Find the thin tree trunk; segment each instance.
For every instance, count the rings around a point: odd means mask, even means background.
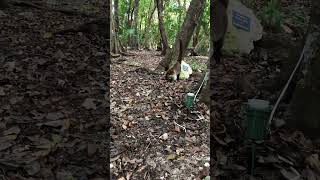
[[[129,0],[127,12],[127,24],[129,28],[131,23],[130,24],[131,17],[130,19],[131,15],[131,6],[132,0]]]
[[[134,11],[130,10],[133,8],[131,8],[132,4],[132,0],[129,0],[127,12],[127,18],[126,29],[128,30],[132,28],[132,12]],[[127,40],[127,44],[126,46],[130,45],[131,43],[131,36],[130,33]]]
[[[120,53],[121,52],[125,52],[125,49],[123,48],[119,38],[118,39],[119,35],[120,26],[119,19],[119,0],[115,0],[114,3],[114,12],[113,17],[115,17],[111,19],[112,28],[112,32],[111,51],[116,54]]]
[[[134,32],[133,36],[131,43],[131,47],[134,49],[139,49],[139,30],[138,32],[139,19],[138,15],[139,11],[139,0],[135,0],[134,2],[133,19],[132,27],[134,28]]]
[[[162,55],[165,55],[169,47],[168,42],[168,40],[164,25],[163,16],[163,0],[156,0],[158,12],[159,28],[160,33],[161,37],[162,47]]]
[[[181,25],[182,11],[179,11],[178,20],[178,27],[182,26]],[[176,1],[178,2],[179,9],[180,8],[182,8],[181,1],[181,0]]]
[[[119,12],[118,14],[119,10],[119,0],[114,0],[114,15],[115,19],[114,17],[115,21],[115,32],[118,33],[119,33],[119,28],[120,30],[119,26],[120,22],[119,24]]]
[[[150,15],[148,17],[146,24],[145,30],[142,37],[144,37],[144,47],[147,49],[149,49],[149,41],[148,43],[149,37],[149,32],[151,24],[151,22],[153,17],[154,11],[155,13],[156,7],[157,7],[155,3],[154,3],[153,7],[150,3]],[[149,2],[151,3],[154,1]]]
[[[115,22],[114,18],[115,18],[113,14],[111,14],[111,19],[110,17],[111,23],[111,52],[115,54],[118,54],[119,52],[119,48],[117,35],[115,26]]]
[[[180,46],[179,45],[179,40],[181,40],[183,49],[182,48],[182,53],[185,54],[185,52],[186,48],[189,43],[194,32],[195,27],[196,27],[199,22],[200,18],[203,13],[205,5],[206,0],[192,0],[188,9],[184,22],[181,27],[179,32],[176,37],[173,49],[170,49],[166,54],[164,59],[160,62],[158,68],[157,66],[157,70],[166,70],[170,68],[177,60]]]

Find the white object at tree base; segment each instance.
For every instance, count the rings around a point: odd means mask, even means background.
[[[180,80],[184,80],[189,78],[192,73],[192,69],[189,64],[188,65],[185,61],[181,61],[181,69],[179,77]]]
[[[239,0],[230,0],[229,5],[227,10],[228,18],[228,28],[226,37],[223,49],[228,52],[232,52],[244,54],[249,54],[252,49],[254,48],[253,41],[256,41],[262,38],[263,28],[260,22],[255,15],[252,10],[243,5]]]

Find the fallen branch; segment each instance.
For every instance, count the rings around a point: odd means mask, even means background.
[[[186,134],[186,127],[179,124],[175,121],[174,120],[174,124],[179,127],[183,129]]]

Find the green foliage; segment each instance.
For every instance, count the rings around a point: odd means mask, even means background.
[[[154,6],[154,0],[139,0],[139,12],[138,14],[139,18],[138,22],[139,22],[137,30],[135,27],[130,27],[130,23],[128,23],[128,12],[131,13],[134,0],[131,0],[131,7],[129,11],[130,0],[119,0],[119,27],[119,38],[124,45],[128,43],[129,38],[136,34],[136,31],[139,38],[139,43],[143,44],[146,38],[151,44],[156,45],[160,40],[160,34],[158,24],[158,16],[157,9],[154,13],[152,17],[151,23],[152,24],[148,25],[148,17],[150,16],[150,12]],[[168,41],[169,45],[173,45],[176,35],[179,31],[182,24],[185,18],[187,10],[191,0],[185,0],[186,4],[184,4],[184,0],[180,0],[180,4],[175,0],[164,0],[164,10],[163,12],[165,29],[168,37]],[[200,23],[201,29],[208,28],[205,30],[201,30],[199,35],[199,39],[205,38],[208,39],[209,25],[209,0],[205,0],[207,1],[205,12]],[[145,32],[148,37],[143,36]]]
[[[294,24],[295,27],[300,27],[298,28],[304,29],[308,26],[310,15],[309,17],[309,12],[307,11],[302,7],[289,7],[291,8],[284,9],[284,11],[283,13],[286,18],[286,22],[289,24]]]
[[[193,58],[189,60],[189,63],[193,71],[200,72],[204,71],[205,69],[206,71],[206,64],[199,62],[200,61],[194,58]]]
[[[281,25],[282,21],[280,10],[280,1],[278,0],[270,0],[267,5],[264,9],[262,15],[262,21],[265,27],[270,28],[270,29],[275,30],[277,31],[281,29]]]
[[[195,50],[195,51],[201,55],[208,55],[209,43],[209,42],[208,38],[202,38],[198,44]]]

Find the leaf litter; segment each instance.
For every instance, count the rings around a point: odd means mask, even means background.
[[[159,52],[149,51],[129,51],[136,56],[127,57],[126,61],[118,61],[122,57],[111,60],[111,103],[111,151],[121,151],[120,154],[111,154],[111,158],[115,159],[111,163],[111,171],[114,178],[119,179],[129,175],[130,179],[158,179],[162,177],[172,179],[182,179],[195,178],[200,177],[199,168],[209,169],[203,165],[209,162],[209,115],[207,112],[208,108],[203,104],[198,104],[194,110],[204,118],[196,121],[199,116],[194,114],[188,118],[187,111],[183,104],[184,95],[201,79],[193,79],[185,81],[179,81],[176,83],[169,82],[160,74],[148,73],[152,70],[155,69],[161,59]],[[199,57],[199,63],[206,63],[206,58]],[[147,69],[142,71],[141,67]]]
[[[0,104],[0,164],[1,168],[0,179],[92,179],[97,178],[108,179],[105,160],[108,152],[108,133],[105,128],[106,122],[99,122],[107,116],[105,98],[100,92],[106,92],[105,79],[107,75],[105,58],[96,52],[105,52],[104,47],[106,43],[105,38],[95,34],[86,34],[72,33],[64,35],[53,35],[54,32],[71,25],[75,26],[89,20],[89,18],[75,15],[69,16],[62,13],[34,8],[15,6],[11,4],[8,8],[0,11],[0,43],[3,48],[0,52]],[[27,1],[38,4],[42,2]]]
[[[212,171],[211,178],[216,179],[257,179],[261,180],[284,179],[319,179],[320,175],[318,165],[318,155],[320,151],[319,143],[316,138],[312,140],[306,137],[300,132],[286,127],[285,121],[290,121],[290,117],[286,116],[286,108],[279,108],[277,112],[271,128],[271,133],[262,144],[257,144],[255,170],[254,176],[250,176],[251,148],[251,144],[245,138],[245,127],[243,123],[245,118],[245,112],[247,99],[254,98],[267,100],[274,104],[281,88],[278,90],[268,88],[268,85],[272,85],[288,61],[288,44],[299,44],[303,37],[297,38],[292,38],[293,34],[285,30],[277,34],[266,32],[266,39],[273,42],[272,48],[256,49],[265,51],[253,59],[253,53],[246,57],[241,57],[231,54],[225,56],[224,61],[229,70],[226,72],[224,68],[220,66],[215,67],[211,75],[213,95],[213,102],[210,107],[211,111],[211,122],[213,124],[211,131],[211,151],[215,152],[211,164]],[[303,1],[292,1],[284,7],[286,11],[300,3],[304,4],[305,11],[308,11],[308,2]],[[288,103],[283,101],[280,106],[283,107],[288,107]],[[260,3],[263,1],[256,1],[255,3]]]

